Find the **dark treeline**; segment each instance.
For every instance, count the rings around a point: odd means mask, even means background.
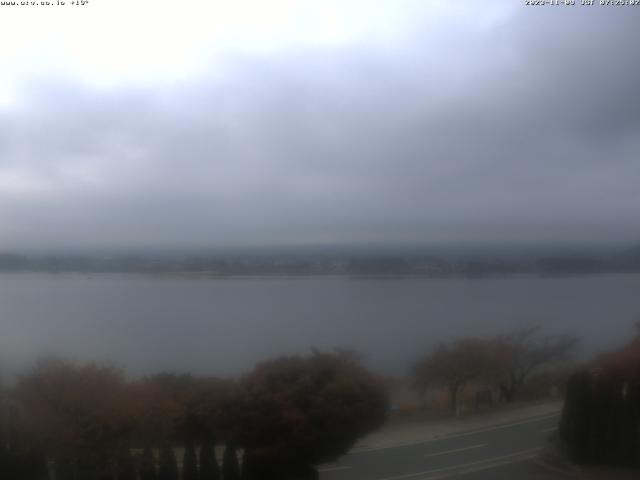
[[[572,462],[582,465],[604,465],[640,468],[640,334],[623,349],[601,356],[588,367],[577,372],[570,377],[567,386],[566,399],[557,439],[559,448]]]
[[[0,271],[7,272],[33,271],[50,272],[119,273],[188,273],[214,275],[320,275],[327,274],[350,275],[488,275],[537,274],[541,275],[640,272],[640,246],[624,250],[604,254],[553,252],[506,255],[474,254],[440,255],[396,252],[374,253],[317,253],[284,255],[273,253],[253,254],[181,255],[173,254],[161,255],[147,254],[102,256],[94,255],[83,256],[70,254],[42,256],[0,253]]]
[[[312,355],[283,357],[259,364],[251,373],[240,379],[201,378],[186,374],[161,373],[138,380],[127,380],[120,370],[104,365],[80,364],[56,358],[43,358],[11,388],[0,392],[0,477],[4,480],[161,480],[301,480],[317,478],[316,465],[334,460],[348,451],[356,440],[384,422],[388,409],[386,388],[381,380],[364,369],[350,352],[323,353],[315,351]]]

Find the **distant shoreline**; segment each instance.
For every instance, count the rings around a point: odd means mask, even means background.
[[[640,247],[623,251],[595,254],[578,253],[512,254],[508,253],[443,255],[405,252],[373,253],[356,252],[348,253],[281,253],[210,255],[162,255],[152,254],[99,256],[59,255],[40,256],[9,253],[0,253],[0,272],[73,273],[92,275],[107,273],[123,274],[127,273],[200,278],[255,277],[280,277],[331,276],[373,278],[440,278],[457,277],[480,278],[529,275],[540,276],[567,276],[624,273],[640,273]]]
[[[0,275],[7,276],[39,275],[53,277],[61,276],[80,277],[85,277],[90,280],[94,277],[120,277],[175,278],[202,280],[213,279],[217,280],[250,279],[268,280],[273,279],[317,279],[326,278],[362,280],[394,280],[431,279],[435,280],[456,279],[478,280],[487,279],[528,279],[532,278],[551,279],[609,276],[629,276],[640,275],[640,271],[612,271],[573,273],[541,273],[537,272],[473,274],[457,273],[435,274],[359,274],[337,273],[300,273],[296,274],[288,273],[248,273],[226,274],[203,272],[146,272],[142,271],[102,272],[27,270],[19,271],[0,271]]]

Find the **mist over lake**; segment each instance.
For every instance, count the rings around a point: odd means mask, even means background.
[[[135,375],[167,370],[217,375],[243,374],[258,361],[283,353],[307,352],[312,347],[323,349],[342,347],[356,349],[370,367],[389,374],[404,374],[415,358],[437,343],[459,336],[500,334],[531,323],[541,323],[548,334],[572,333],[582,336],[581,352],[588,355],[626,340],[633,331],[633,324],[640,315],[640,274],[549,277],[523,276],[472,278],[362,278],[349,276],[196,278],[174,276],[51,274],[0,274],[0,363],[2,371],[21,369],[30,364],[38,354],[52,353],[83,359],[111,361]]]

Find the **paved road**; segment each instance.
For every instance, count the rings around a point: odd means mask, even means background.
[[[536,480],[560,478],[539,466],[532,461],[556,426],[558,421],[558,414],[552,414],[453,435],[408,445],[374,449],[352,453],[344,457],[338,463],[322,466],[320,480],[433,480],[453,477],[468,480]]]

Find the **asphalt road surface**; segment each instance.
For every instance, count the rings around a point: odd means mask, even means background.
[[[533,460],[557,426],[559,414],[542,416],[468,432],[455,434],[423,442],[351,453],[334,464],[320,467],[320,480],[433,480],[453,477],[465,480],[529,480],[562,478],[537,464]]]

